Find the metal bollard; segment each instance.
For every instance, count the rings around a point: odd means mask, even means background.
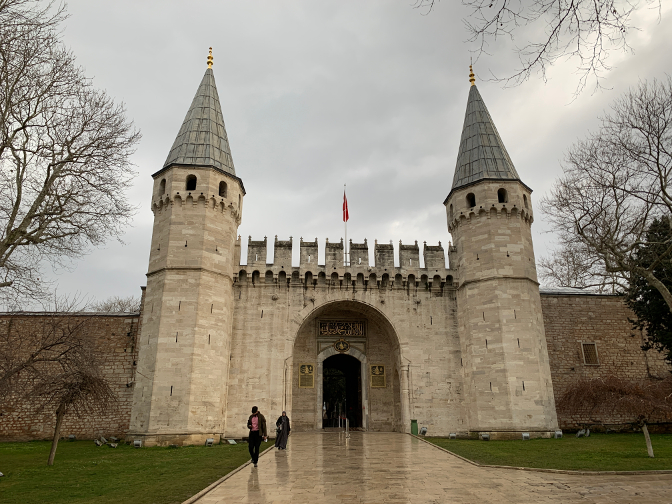
[[[346,438],[348,438],[350,437],[349,430],[349,419],[346,418],[345,421],[345,426]]]

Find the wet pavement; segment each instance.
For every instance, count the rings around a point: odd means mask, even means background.
[[[198,504],[247,503],[415,503],[503,504],[508,503],[643,503],[672,504],[672,474],[630,475],[572,475],[477,467],[406,434],[353,432],[348,440],[343,433],[327,433],[315,432],[291,434],[287,450],[271,450],[261,457],[257,468],[248,465],[198,500]]]

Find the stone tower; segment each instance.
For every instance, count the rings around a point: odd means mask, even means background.
[[[458,294],[458,330],[461,341],[466,407],[470,432],[490,432],[493,437],[520,437],[520,432],[530,432],[530,436],[546,436],[557,428],[557,423],[531,233],[533,218],[530,189],[520,179],[475,84],[472,72],[471,85],[452,188],[444,203],[447,211],[448,227],[455,243],[459,280]]]
[[[162,169],[153,174],[152,208],[154,219],[143,317],[130,428],[130,435],[144,439],[146,444],[196,444],[224,432],[225,413],[233,315],[233,267],[239,263],[235,247],[238,227],[241,221],[244,186],[235,173],[212,68],[212,56],[210,52],[207,69]]]

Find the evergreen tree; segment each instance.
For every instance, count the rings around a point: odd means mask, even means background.
[[[655,349],[665,354],[667,361],[672,363],[672,312],[658,289],[654,288],[645,278],[633,272],[626,298],[626,303],[636,315],[636,320],[631,320],[633,328],[645,331],[646,340],[643,350]],[[639,248],[635,258],[641,268],[652,268],[654,274],[668,289],[672,289],[672,262],[669,253],[672,241],[672,222],[668,216],[653,220],[646,234],[646,243]]]

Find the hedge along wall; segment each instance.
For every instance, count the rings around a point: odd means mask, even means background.
[[[75,435],[79,438],[90,439],[100,436],[124,435],[129,427],[133,391],[134,363],[137,358],[136,343],[141,319],[139,314],[104,314],[89,313],[80,315],[88,318],[86,329],[92,344],[96,346],[103,356],[102,363],[102,371],[109,381],[118,398],[117,403],[102,415],[78,415],[74,413],[65,415],[61,431],[62,436]],[[52,438],[55,424],[55,411],[47,411],[37,412],[37,403],[13,397],[0,406],[0,441],[16,441]],[[6,333],[9,329],[20,335],[37,328],[48,315],[41,313],[23,313],[21,314],[0,314],[0,333]]]
[[[605,378],[610,375],[630,380],[639,380],[651,378],[662,378],[669,375],[671,368],[664,360],[662,354],[654,350],[642,352],[643,337],[639,331],[633,330],[628,318],[633,316],[632,312],[626,307],[621,296],[607,295],[569,295],[547,294],[542,293],[541,299],[551,372],[556,402],[561,398],[569,386],[581,379]],[[610,425],[629,423],[633,419],[616,416],[599,417],[587,411],[579,415],[569,416],[558,410],[559,427],[566,429],[574,429],[586,424],[599,423]]]

